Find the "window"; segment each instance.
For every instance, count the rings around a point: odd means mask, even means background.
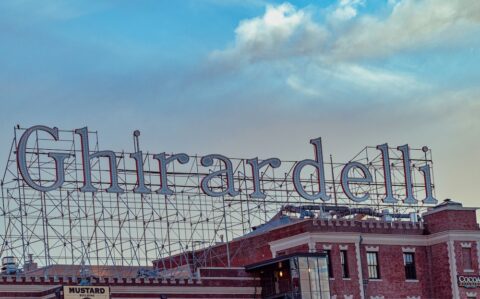
[[[406,279],[408,280],[409,279],[413,280],[416,279],[415,259],[414,254],[415,253],[403,253],[404,263]]]
[[[473,269],[472,265],[471,252],[471,248],[462,248],[462,253],[463,265],[465,270],[469,270]]]
[[[378,253],[376,252],[367,252],[367,256],[368,274],[368,278],[371,279],[380,279],[380,270],[378,260]]]
[[[345,278],[349,278],[349,272],[348,263],[347,250],[341,250],[340,253],[341,262],[342,272],[342,277]]]
[[[331,254],[330,250],[324,250],[324,251],[327,255],[327,262],[328,272],[328,276],[329,278],[333,278],[333,272],[331,258]]]
[[[327,274],[327,257],[295,257],[294,260],[298,260],[298,262],[291,262],[290,266],[298,272],[294,275],[292,275],[293,280],[292,285],[292,292],[282,294],[282,296],[272,296],[269,294],[262,293],[262,297],[269,298],[306,298],[313,299],[330,298],[329,281]]]

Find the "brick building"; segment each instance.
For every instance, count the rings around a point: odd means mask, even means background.
[[[280,213],[270,221],[243,237],[205,249],[193,251],[186,257],[182,255],[154,261],[153,268],[170,268],[172,275],[159,277],[119,277],[115,275],[118,269],[91,269],[89,279],[91,286],[110,286],[111,298],[333,298],[337,299],[358,298],[480,298],[480,270],[479,259],[480,234],[475,208],[467,208],[458,203],[448,200],[418,217],[401,221],[392,221],[390,217],[367,216],[357,211],[346,216],[339,213],[335,214],[335,209],[327,216],[321,214],[303,213],[301,217],[287,210]],[[0,298],[63,298],[62,286],[73,286],[79,283],[79,269],[58,265],[50,269],[49,275],[39,275],[38,269],[14,275],[4,275],[0,283]],[[198,265],[194,262],[198,256],[207,257],[208,264]],[[194,277],[182,276],[182,268],[196,273]]]

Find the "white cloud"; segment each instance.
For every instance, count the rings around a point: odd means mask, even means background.
[[[418,83],[412,77],[407,74],[396,73],[382,69],[362,66],[354,64],[346,64],[338,67],[335,74],[337,77],[354,84],[369,88],[378,88],[382,86],[387,86],[391,88],[406,88],[415,86],[416,88],[420,87]]]
[[[338,6],[333,12],[331,17],[331,21],[336,21],[334,20],[343,21],[349,20],[357,16],[357,7],[361,5],[365,5],[363,0],[340,0],[338,4]]]
[[[340,0],[327,19],[348,20],[353,19],[347,28],[330,27],[313,20],[311,13],[305,9],[298,9],[288,3],[276,6],[268,5],[263,16],[242,21],[235,31],[235,42],[233,46],[224,50],[213,51],[212,59],[255,62],[265,60],[292,58],[292,56],[312,56],[338,60],[350,60],[385,57],[401,51],[411,51],[424,48],[441,46],[450,47],[452,43],[471,39],[474,32],[480,32],[480,0],[399,0],[392,4],[392,12],[383,18],[366,15],[357,17],[357,7],[364,4],[363,0]]]
[[[322,28],[312,21],[310,14],[304,10],[298,10],[290,4],[286,3],[276,6],[267,6],[265,14],[261,17],[245,20],[241,22],[235,31],[236,37],[234,47],[219,51],[214,51],[211,56],[212,59],[223,61],[227,60],[238,62],[252,62],[264,60],[279,59],[286,57],[309,54],[313,51],[321,47],[322,41],[326,39],[326,31]]]
[[[476,0],[402,0],[395,3],[391,13],[387,18],[382,19],[366,16],[358,19],[355,25],[350,27],[352,29],[337,35],[330,54],[338,59],[354,59],[386,57],[401,51],[408,51],[441,46],[450,47],[452,43],[459,42],[463,38],[470,39],[475,31],[480,31],[480,1]]]
[[[403,52],[455,47],[456,43],[478,43],[475,33],[480,31],[480,0],[398,0],[389,4],[391,12],[383,17],[368,15],[358,15],[357,7],[364,5],[364,0],[340,0],[326,17],[326,23],[321,23],[314,18],[312,9],[299,9],[288,3],[275,6],[268,5],[263,16],[241,21],[235,31],[235,43],[227,49],[214,51],[211,55],[212,61],[221,64],[240,67],[264,62],[268,63],[275,62],[269,66],[283,74],[286,85],[292,89],[310,97],[324,95],[323,89],[326,81],[331,82],[335,80],[349,83],[359,87],[382,90],[397,89],[400,93],[415,92],[429,85],[414,75],[368,64],[375,60],[388,58]],[[333,19],[339,22],[345,21],[345,26],[337,26],[328,21]],[[314,71],[305,72],[305,65]],[[318,79],[306,78],[307,74]]]

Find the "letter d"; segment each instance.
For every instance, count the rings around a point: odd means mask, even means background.
[[[320,199],[324,201],[330,201],[330,196],[326,194],[326,186],[324,170],[322,148],[321,138],[320,138],[310,140],[310,143],[314,146],[315,150],[315,160],[308,159],[300,161],[295,165],[293,172],[293,180],[294,186],[297,192],[301,196],[306,199],[313,200]],[[302,185],[301,178],[301,173],[303,168],[308,165],[316,168],[319,190],[316,194],[311,194],[307,193]]]

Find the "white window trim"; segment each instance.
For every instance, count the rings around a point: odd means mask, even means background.
[[[466,292],[467,297],[476,297],[477,295],[477,293],[475,292]]]

